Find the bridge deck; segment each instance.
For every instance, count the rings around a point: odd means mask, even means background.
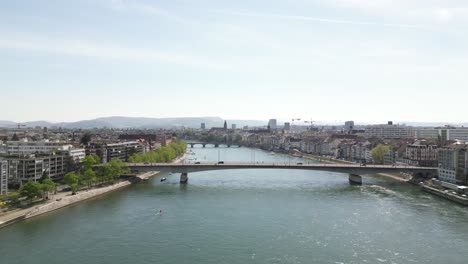
[[[128,163],[129,167],[134,170],[144,171],[151,170],[158,171],[179,172],[183,173],[214,170],[239,169],[291,169],[314,170],[318,170],[335,172],[348,173],[365,174],[390,172],[404,172],[427,173],[433,173],[437,171],[437,168],[429,167],[381,165],[368,165],[364,166],[359,164],[329,164],[315,163],[311,164],[301,163],[292,164],[286,163],[225,163],[221,164],[217,163],[202,163],[198,164],[188,163],[183,164],[159,163],[135,163],[137,164]]]

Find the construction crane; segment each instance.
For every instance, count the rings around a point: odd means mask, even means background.
[[[316,121],[313,121],[312,117],[310,121],[306,121],[305,119],[304,123],[310,123],[310,130],[313,126],[313,123]]]
[[[291,119],[292,121],[291,125],[295,124],[294,123],[294,121],[299,121],[302,119],[300,118],[295,118]]]

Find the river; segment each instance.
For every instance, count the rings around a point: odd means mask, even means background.
[[[190,173],[188,184],[179,185],[179,174],[161,174],[145,182],[32,219],[0,229],[0,260],[1,264],[28,263],[81,263],[92,264],[97,263],[302,263],[468,263],[468,209],[422,192],[416,187],[375,175],[363,176],[363,186],[349,186],[347,174],[313,171],[289,170],[266,170],[230,170]],[[222,161],[306,163],[310,161],[248,148],[203,148],[193,148],[195,155],[187,155],[187,162],[212,162]],[[166,177],[168,181],[160,182],[160,177]]]

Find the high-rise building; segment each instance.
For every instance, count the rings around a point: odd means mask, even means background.
[[[236,124],[232,124],[231,127],[234,131],[236,128]]]
[[[201,129],[206,129],[206,124],[205,123],[201,123]]]
[[[277,120],[275,119],[270,119],[268,123],[269,128],[272,130],[276,130],[277,128]]]
[[[468,145],[462,144],[453,144],[444,148],[440,149],[438,154],[439,168],[438,174],[440,180],[449,182],[461,185],[468,185]]]
[[[227,130],[227,121],[224,121],[224,129]]]
[[[345,129],[346,131],[350,131],[354,129],[354,121],[346,121],[345,124]]]
[[[3,195],[7,193],[8,189],[8,162],[5,160],[0,160],[0,195]]]
[[[284,130],[289,131],[290,129],[290,123],[289,122],[285,122],[284,125]]]

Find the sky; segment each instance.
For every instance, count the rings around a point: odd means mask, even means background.
[[[234,1],[194,0],[77,0],[73,1],[51,0],[0,0],[0,119],[20,122],[36,120],[71,121],[110,116],[158,117],[183,117],[216,116],[228,119],[297,119],[321,121],[354,120],[362,122],[411,121],[468,122],[468,81],[468,0],[240,0]]]

